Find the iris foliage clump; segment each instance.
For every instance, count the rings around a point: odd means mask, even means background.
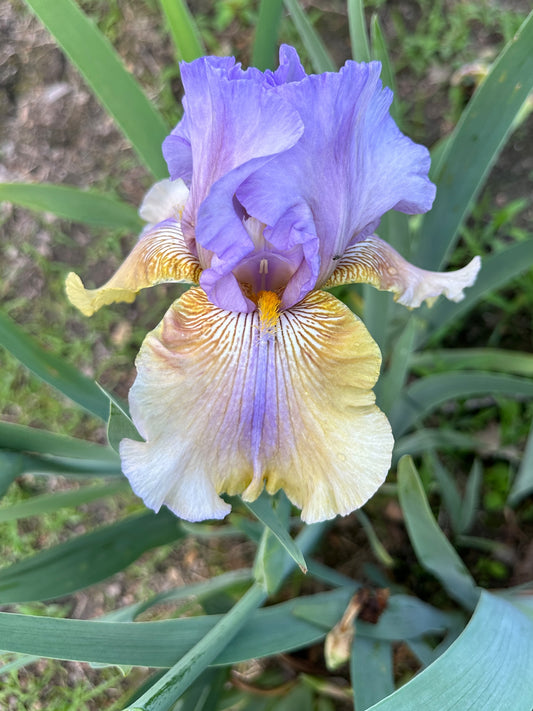
[[[465,324],[483,301],[533,266],[532,236],[522,233],[494,251],[487,238],[481,273],[458,304],[441,300],[411,312],[368,286],[336,286],[336,296],[358,313],[383,353],[382,373],[375,388],[378,404],[390,421],[395,440],[392,474],[367,511],[355,514],[367,536],[369,559],[364,581],[351,578],[329,565],[323,544],[335,534],[330,521],[303,525],[282,493],[246,502],[227,496],[234,509],[224,524],[187,524],[167,511],[138,513],[50,547],[0,568],[0,603],[11,607],[0,614],[0,647],[8,655],[4,673],[43,657],[120,667],[126,675],[135,666],[156,670],[120,707],[128,710],[213,709],[357,709],[473,709],[529,711],[533,702],[533,611],[531,587],[489,590],[502,573],[499,543],[479,535],[475,525],[478,509],[518,512],[533,489],[533,434],[526,442],[522,458],[503,485],[496,466],[485,467],[479,438],[461,426],[460,415],[447,419],[437,413],[443,404],[477,397],[490,409],[499,400],[532,398],[532,355],[493,348],[447,349],[441,338],[462,319]],[[387,212],[378,229],[379,236],[415,264],[435,271],[451,261],[458,247],[465,256],[474,243],[465,227],[492,165],[522,117],[533,82],[533,19],[530,15],[498,57],[467,104],[452,134],[434,147],[431,177],[438,191],[432,210],[421,217]],[[109,446],[18,424],[0,422],[0,487],[3,495],[17,477],[29,474],[102,482],[2,507],[0,521],[12,520],[112,496],[126,488],[117,451],[123,438],[139,439],[125,403],[49,350],[45,350],[6,315],[0,315],[1,343],[27,368],[106,426]],[[158,181],[168,176],[160,147],[170,128],[133,79],[102,34],[72,0],[27,0],[131,143],[140,161]],[[194,535],[225,540],[244,535],[255,548],[253,566],[216,575],[203,582],[168,589],[88,621],[36,613],[24,604],[61,598],[99,582],[129,566],[146,551],[165,545],[182,546]],[[141,231],[134,207],[107,194],[48,184],[0,183],[0,199],[81,222]],[[263,71],[274,65],[280,22],[291,22],[315,74],[338,69],[297,0],[264,0],[260,3],[251,62]],[[373,16],[368,35],[361,4],[353,1],[347,3],[353,58],[358,61],[381,60],[383,84],[394,88],[395,80],[378,17]],[[183,2],[160,0],[180,60],[191,61],[206,53],[196,23]],[[413,556],[395,562],[394,545],[382,523],[384,511],[395,511],[410,540]],[[138,618],[163,603],[175,606],[192,597],[200,604],[191,614],[139,623]],[[458,452],[467,453],[471,468],[466,477],[455,476]],[[295,664],[310,648],[309,661],[322,654],[320,664]],[[279,664],[277,655],[298,652],[292,663]],[[251,661],[273,657],[253,674]],[[511,405],[506,427],[518,417]],[[479,550],[489,554],[470,565]]]

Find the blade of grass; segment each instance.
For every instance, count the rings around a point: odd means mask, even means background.
[[[177,61],[183,61],[190,62],[206,53],[198,28],[190,12],[185,0],[159,0],[161,7],[163,11],[173,40]]]
[[[415,262],[426,269],[438,269],[446,260],[454,246],[461,226],[480,190],[491,168],[512,131],[515,118],[533,87],[533,11],[496,61],[489,73],[466,107],[436,170],[438,186],[436,199],[432,209],[423,219],[421,231],[426,237],[420,244]]]
[[[143,223],[134,207],[117,199],[92,191],[81,190],[73,187],[49,184],[11,183],[0,183],[0,201],[7,201],[33,210],[49,212],[66,219],[87,224],[112,228],[128,228],[137,232],[142,228]]]
[[[306,49],[315,72],[320,73],[331,71],[338,71],[324,44],[302,9],[298,0],[284,0],[284,3],[290,15]]]
[[[91,89],[128,139],[141,160],[157,179],[165,177],[169,174],[161,152],[161,145],[168,132],[165,122],[141,89],[134,78],[126,69],[109,42],[99,30],[94,22],[83,13],[73,0],[25,0],[30,8],[47,28],[61,48],[84,77]]]
[[[347,5],[352,56],[355,61],[362,62],[369,62],[371,58],[370,49],[364,13],[364,5],[362,0],[348,0]]]
[[[389,418],[395,436],[399,437],[411,428],[414,424],[443,403],[454,398],[462,398],[478,395],[494,395],[498,394],[510,397],[529,398],[533,397],[533,383],[530,379],[477,371],[443,373],[427,376],[417,381],[406,390],[401,400],[396,403],[391,412]]]
[[[419,561],[423,568],[434,575],[441,583],[450,597],[470,611],[474,608],[480,594],[468,570],[438,525],[432,513],[416,470],[410,457],[405,457],[400,460],[398,471],[398,493],[409,537]]]
[[[34,339],[30,337],[13,321],[5,315],[0,312],[0,343],[16,358],[36,375],[50,385],[54,387],[89,412],[106,421],[109,413],[109,405],[108,400],[93,381],[82,374],[70,364],[57,356],[43,349]]]
[[[254,36],[254,41],[252,53],[252,65],[263,71],[274,68],[279,28],[283,6],[283,0],[261,0],[259,8],[259,14]]]

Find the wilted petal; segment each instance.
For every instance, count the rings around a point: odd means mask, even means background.
[[[145,340],[137,361],[138,375],[129,397],[133,419],[146,442],[123,441],[120,447],[123,469],[135,492],[155,511],[164,504],[181,517],[192,521],[226,516],[230,507],[219,497],[219,493],[242,494],[245,500],[255,500],[265,485],[270,494],[282,487],[294,504],[302,508],[302,518],[309,523],[347,513],[362,505],[382,483],[389,468],[393,441],[388,421],[374,404],[373,386],[379,374],[380,353],[363,324],[340,302],[324,292],[314,292],[291,310],[279,313],[274,306],[261,322],[259,313],[232,313],[212,306],[201,289],[191,289],[172,306],[159,326]]]
[[[201,271],[197,258],[192,255],[185,244],[179,221],[170,218],[159,224],[148,232],[143,234],[124,262],[110,280],[98,289],[86,289],[78,275],[72,272],[66,278],[66,291],[69,299],[85,316],[90,316],[103,306],[116,302],[132,302],[139,290],[165,282],[185,282],[198,283]]]
[[[474,257],[468,265],[456,271],[444,273],[428,271],[417,267],[408,262],[386,242],[374,235],[358,243],[349,247],[337,263],[337,267],[324,287],[327,288],[350,283],[369,283],[379,289],[394,292],[396,302],[409,307],[418,307],[426,300],[430,306],[439,295],[444,295],[452,301],[460,301],[464,296],[463,289],[474,284],[482,262],[478,256]]]

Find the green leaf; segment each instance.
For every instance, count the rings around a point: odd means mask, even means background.
[[[379,406],[387,413],[391,411],[394,403],[398,401],[408,375],[410,363],[410,357],[414,347],[417,328],[417,321],[411,317],[397,340],[391,355],[389,366],[385,374],[378,381],[376,385],[376,395]]]
[[[439,429],[426,429],[420,429],[412,434],[404,436],[396,440],[393,452],[393,465],[403,456],[409,454],[414,456],[431,450],[454,450],[477,451],[481,446],[480,442],[474,437],[453,430]]]
[[[373,13],[371,20],[371,36],[372,58],[381,62],[382,66],[381,77],[384,85],[390,88],[396,97],[395,76],[385,38],[377,14]],[[398,102],[393,100],[390,110],[392,116],[398,123]],[[393,213],[396,214],[404,214],[402,213]]]
[[[7,201],[33,210],[49,212],[69,220],[99,226],[113,228],[128,228],[136,232],[140,231],[143,224],[135,208],[126,203],[97,192],[66,186],[50,184],[0,183],[0,201]]]
[[[147,550],[177,540],[183,536],[178,520],[167,511],[157,514],[149,513],[132,517],[62,543],[9,566],[0,569],[0,603],[7,603],[50,599],[68,594],[102,580],[123,569]]]
[[[482,592],[478,605],[470,622],[464,631],[444,654],[412,680],[394,693],[371,707],[370,711],[418,711],[422,709],[436,709],[443,711],[499,711],[507,709],[514,711],[530,711],[533,697],[533,624],[511,604],[487,592]]]
[[[445,373],[428,376],[417,381],[406,389],[403,397],[392,409],[389,417],[393,431],[398,438],[417,422],[447,400],[487,394],[494,395],[498,394],[510,397],[533,398],[533,381],[525,378],[474,371]]]
[[[139,441],[143,441],[128,413],[117,400],[112,399],[110,403],[110,413],[108,422],[107,435],[110,446],[117,452],[119,451],[119,446],[122,439],[127,438]]]
[[[23,456],[18,453],[0,451],[0,498],[4,496],[13,481],[24,472],[23,460]]]
[[[442,464],[438,458],[430,455],[429,460],[431,469],[438,484],[440,494],[450,520],[451,526],[455,535],[460,534],[462,528],[461,517],[462,501],[460,492],[454,478],[447,469]]]
[[[289,691],[280,697],[269,707],[269,711],[314,711],[313,696],[313,692],[310,687],[302,684],[297,684]]]
[[[290,15],[306,49],[315,72],[320,73],[330,71],[335,72],[337,69],[325,46],[302,9],[298,0],[284,0],[284,3]]]
[[[390,597],[386,607],[376,624],[360,621],[356,623],[357,634],[371,639],[394,642],[395,641],[417,639],[425,636],[441,634],[447,630],[454,629],[464,620],[460,613],[442,611],[410,595],[396,594]]]
[[[416,638],[430,634],[438,634],[457,625],[457,615],[453,613],[447,613],[437,609],[415,597],[401,594],[395,594],[390,597],[377,623],[373,624],[358,620],[356,622],[356,634],[372,639],[391,642]],[[335,591],[336,596],[332,593],[305,599],[302,606],[296,598],[293,614],[298,617],[328,630],[334,626],[347,607],[341,608],[339,604],[339,595],[354,592],[354,587]]]
[[[365,638],[356,634],[353,641],[350,660],[350,673],[354,695],[354,706],[357,711],[365,711],[373,704],[394,692],[394,684],[392,662],[392,647],[391,643]]]
[[[0,523],[50,513],[66,507],[75,507],[102,498],[126,491],[128,487],[127,481],[108,483],[102,486],[87,486],[76,490],[34,497],[28,501],[0,508]]]
[[[473,609],[477,601],[479,593],[474,580],[453,547],[435,521],[413,462],[408,456],[400,460],[398,471],[398,492],[408,534],[420,564],[437,578],[452,598],[468,609]]]
[[[153,622],[114,622],[77,620],[6,613],[0,613],[0,632],[1,646],[9,651],[34,654],[43,657],[121,665],[160,667],[170,667],[207,634],[223,616],[209,615]],[[213,663],[222,666],[293,650],[311,645],[324,638],[325,632],[323,628],[297,617],[292,613],[297,603],[301,610],[310,602],[313,607],[322,604],[323,608],[335,605],[338,613],[335,622],[340,618],[345,609],[353,590],[337,590],[275,605],[256,611],[233,640],[232,644],[223,651]]]
[[[254,36],[254,41],[252,53],[252,65],[262,70],[273,69],[275,64],[275,59],[279,29],[283,6],[283,0],[261,0],[259,7],[259,14]]]
[[[44,381],[55,388],[88,411],[103,420],[107,420],[109,409],[108,401],[94,381],[83,375],[71,365],[62,359],[45,350],[33,339],[26,335],[20,327],[5,315],[0,312],[0,343],[16,358],[36,375]]]
[[[371,56],[364,12],[364,5],[362,0],[348,0],[347,5],[352,56],[355,61],[362,62],[370,62]]]
[[[179,711],[217,711],[220,707],[221,696],[223,693],[224,687],[228,679],[229,669],[223,668],[212,668],[208,667],[195,681],[189,688],[185,694],[179,699]]]
[[[304,573],[308,572],[305,560],[301,551],[288,532],[287,528],[283,524],[277,510],[278,505],[271,495],[270,496],[265,490],[255,502],[244,502],[245,506],[269,529]]]
[[[168,711],[192,683],[232,640],[255,610],[266,600],[266,592],[260,584],[253,584],[245,594],[205,635],[196,645],[192,648],[162,677],[126,711]]]
[[[117,455],[112,449],[80,439],[70,437],[35,428],[0,421],[0,447],[12,450],[39,453],[54,456],[94,460],[95,462],[116,465],[118,461]]]
[[[39,660],[39,657],[32,656],[28,655],[17,655],[17,657],[11,661],[3,664],[0,667],[0,676],[9,673],[16,671],[22,668]]]
[[[118,457],[114,460],[80,459],[73,459],[65,457],[54,457],[43,455],[31,455],[18,452],[3,451],[3,456],[10,458],[18,468],[18,474],[29,473],[37,475],[61,475],[67,477],[79,478],[94,477],[123,476]]]
[[[473,369],[495,371],[528,377],[533,377],[533,354],[522,352],[491,348],[472,348],[468,349],[453,349],[429,350],[413,355],[411,362],[412,369],[416,372],[423,373],[440,371]]]
[[[479,460],[475,460],[467,480],[464,498],[461,505],[460,512],[459,526],[458,533],[466,533],[473,525],[476,513],[479,509],[480,501],[481,489],[483,481],[483,468]]]
[[[420,244],[415,262],[423,267],[431,269],[439,268],[449,255],[454,245],[461,226],[480,190],[491,168],[512,131],[514,121],[533,86],[533,13],[531,13],[520,29],[495,62],[491,70],[466,107],[437,168],[438,186],[436,199],[432,209],[424,218],[421,231],[425,238]]]
[[[165,591],[146,600],[114,610],[102,618],[109,621],[132,622],[145,611],[158,604],[181,601],[193,597],[200,601],[212,598],[244,584],[250,584],[253,580],[250,568],[233,571],[211,578],[204,582],[185,585]]]
[[[522,461],[511,490],[508,500],[509,505],[514,507],[526,496],[530,494],[533,490],[533,422],[532,424],[529,433]]]
[[[168,132],[165,122],[142,91],[134,78],[126,69],[109,42],[98,29],[95,23],[82,12],[73,0],[26,0],[27,4],[51,33],[60,47],[81,73],[94,93],[131,143],[139,157],[156,178],[168,177],[168,171],[162,156],[161,145]]]
[[[513,278],[529,270],[533,265],[533,252],[531,238],[521,242],[519,242],[489,257],[483,259],[481,270],[474,285],[466,290],[465,297],[461,302],[457,303],[442,299],[430,309],[423,307],[419,312],[420,318],[426,322],[426,330],[420,334],[419,346],[429,338],[433,336],[438,337],[449,325],[458,320],[487,295],[506,285]]]
[[[392,558],[380,540],[373,527],[370,520],[363,511],[361,508],[355,512],[358,520],[364,530],[373,553],[377,560],[385,567],[392,567],[394,563]]]
[[[189,10],[185,0],[159,0],[162,9],[165,15],[173,41],[177,60],[182,61],[190,62],[206,53],[198,28]]]

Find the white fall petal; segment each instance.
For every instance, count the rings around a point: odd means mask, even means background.
[[[388,420],[377,407],[372,389],[379,375],[380,353],[361,321],[340,302],[325,292],[312,292],[300,304],[280,314],[276,330],[262,333],[258,313],[232,313],[213,306],[200,288],[192,288],[171,306],[160,325],[146,337],[137,360],[138,375],[129,396],[133,420],[146,442],[123,440],[120,450],[123,469],[135,492],[155,511],[165,504],[181,518],[193,521],[224,517],[231,508],[218,494],[241,494],[245,500],[255,500],[265,485],[270,494],[282,487],[291,501],[302,510],[302,520],[312,522],[347,514],[362,505],[382,485],[390,465],[393,440]]]

